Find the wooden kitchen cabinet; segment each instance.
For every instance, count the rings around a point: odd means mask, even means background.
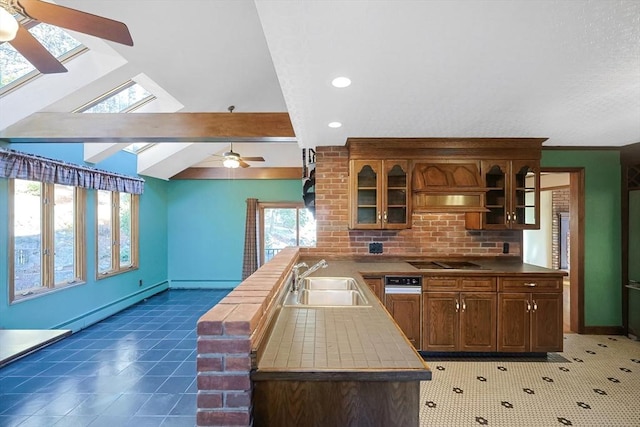
[[[476,352],[496,352],[496,304],[496,279],[492,277],[461,277],[459,278],[425,278],[424,282],[427,292],[423,292],[423,332],[422,351],[440,351],[453,352],[457,351]],[[455,291],[440,292],[446,289]]]
[[[420,294],[385,294],[385,306],[393,318],[407,338],[416,349],[420,349],[421,341],[420,336],[421,314]]]
[[[364,277],[365,282],[370,288],[380,301],[384,301],[384,288],[383,281],[382,277]]]
[[[470,229],[539,229],[540,193],[540,171],[539,160],[499,160],[495,161],[483,160],[481,164],[481,175],[486,189],[485,200],[486,213],[469,212],[466,216],[466,226]]]
[[[498,305],[498,352],[557,352],[563,350],[563,307],[561,279],[517,278],[501,279],[499,284]],[[525,289],[530,292],[512,292]]]
[[[410,228],[411,214],[411,199],[409,195],[410,169],[408,160],[350,160],[350,187],[349,191],[350,213],[350,219],[349,224],[351,229],[399,229]]]

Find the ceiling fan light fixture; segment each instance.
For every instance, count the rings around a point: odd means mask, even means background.
[[[7,42],[13,40],[16,36],[18,29],[19,25],[16,19],[6,10],[2,7],[0,7],[0,42]]]
[[[223,155],[224,159],[223,162],[223,166],[227,168],[238,168],[240,165],[240,156],[236,153],[232,151],[228,151],[230,152],[225,152]]]

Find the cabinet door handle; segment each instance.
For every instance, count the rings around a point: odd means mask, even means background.
[[[384,221],[386,224],[387,220],[387,213],[388,212],[384,211]]]
[[[531,310],[531,305],[529,301],[527,299],[527,310],[525,311],[530,312]]]
[[[460,307],[458,299],[456,299],[455,302],[456,312],[458,312]]]
[[[511,220],[511,214],[509,213],[507,213],[507,222],[510,222]]]
[[[537,283],[533,282],[529,282],[531,283],[524,283],[524,286],[529,287],[536,287],[537,285]]]
[[[537,304],[535,300],[533,300],[533,311],[537,311]]]
[[[512,213],[513,222],[517,222],[517,217],[515,212]]]
[[[464,299],[462,301],[462,311],[464,312],[466,309],[466,303]]]
[[[378,221],[381,221],[381,217],[382,218],[380,213],[379,211],[377,217],[378,215]]]

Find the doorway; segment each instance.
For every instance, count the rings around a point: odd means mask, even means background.
[[[541,173],[541,181],[540,230],[524,230],[523,235],[523,261],[548,268],[564,270],[567,274],[563,282],[563,322],[564,332],[583,333],[584,329],[584,174],[584,168],[542,168]]]
[[[624,334],[640,340],[640,142],[626,147],[621,152],[622,178],[622,291],[622,310]]]

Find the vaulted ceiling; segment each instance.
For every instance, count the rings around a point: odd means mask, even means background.
[[[80,34],[71,33],[92,50],[66,64],[69,73],[44,76],[0,98],[0,129],[5,129],[36,112],[69,112],[125,81],[133,78],[158,97],[141,112],[224,112],[234,104],[238,113],[289,112],[297,142],[268,142],[236,144],[233,148],[245,156],[263,156],[267,167],[302,166],[301,148],[344,144],[347,137],[548,137],[547,146],[623,146],[640,141],[640,1],[574,1],[524,0],[500,1],[287,1],[265,0],[58,0],[60,4],[127,23],[134,41],[134,47],[118,45]],[[189,167],[221,167],[210,155],[228,150],[228,143],[164,142],[139,155],[139,173],[166,179]],[[87,161],[104,158],[123,147],[106,142],[88,148]],[[348,76],[353,84],[341,90],[329,84],[336,76]],[[326,126],[333,120],[343,123],[337,130]]]

